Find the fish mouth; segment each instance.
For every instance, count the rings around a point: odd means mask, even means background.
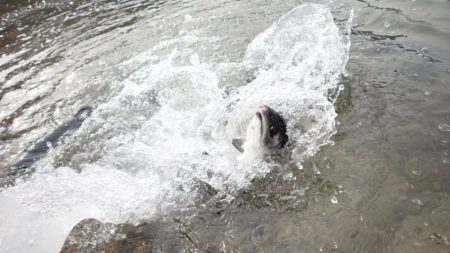
[[[258,110],[255,114],[255,116],[259,119],[260,123],[260,140],[264,140],[263,139],[264,125],[263,127],[264,121],[262,115]]]
[[[260,121],[260,138],[263,144],[266,144],[270,142],[269,132],[270,124],[269,110],[270,110],[268,106],[262,105],[264,106],[260,106],[255,114],[256,114],[256,116]]]
[[[258,111],[254,114],[260,119],[258,120],[262,121],[262,116],[260,112]]]

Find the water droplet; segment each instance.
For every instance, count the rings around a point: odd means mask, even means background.
[[[431,95],[431,92],[430,91],[426,91],[425,90],[424,95],[427,96]]]
[[[301,188],[303,189],[298,189],[291,192],[292,195],[304,196],[305,194],[305,190],[307,190],[307,188]]]
[[[186,14],[184,17],[185,21],[190,21],[194,18],[189,14]]]
[[[331,167],[331,161],[327,159],[325,164],[325,168],[328,169],[332,168]]]
[[[450,125],[448,124],[440,124],[438,127],[439,130],[443,132],[450,132]]]
[[[196,54],[194,54],[190,56],[190,60],[189,58],[191,64],[194,65],[198,65],[200,64],[200,60],[198,55]]]
[[[423,206],[424,204],[425,203],[421,200],[417,198],[413,198],[412,200],[412,204],[413,203],[419,206]]]
[[[415,156],[410,159],[405,165],[405,167],[406,171],[409,176],[408,178],[414,181],[420,178],[424,177],[424,176],[427,172],[427,168],[431,167],[430,166],[428,159],[424,157],[420,157]]]
[[[391,25],[389,21],[385,21],[384,23],[384,27],[388,28],[389,26],[390,28],[390,24]]]
[[[337,204],[338,203],[338,199],[334,196],[333,196],[330,201],[331,201],[332,204]]]
[[[337,242],[334,241],[333,243],[333,247],[334,249],[338,249],[338,245]]]
[[[428,53],[430,50],[426,47],[422,47],[424,48],[420,48],[420,51],[424,53]]]
[[[422,169],[420,168],[413,168],[412,167],[411,172],[412,175],[420,177],[422,174]]]

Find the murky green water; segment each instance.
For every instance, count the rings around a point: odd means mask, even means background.
[[[173,220],[187,248],[205,252],[367,252],[450,252],[450,246],[450,129],[450,2],[441,0],[407,1],[359,1],[320,2],[328,5],[337,24],[342,27],[352,8],[354,11],[347,75],[341,79],[345,87],[335,105],[338,115],[336,121],[337,132],[333,137],[334,145],[326,145],[313,157],[304,162],[302,169],[292,166],[274,169],[265,176],[254,178],[249,186],[236,191],[234,200],[223,204],[219,196],[201,205],[179,210],[161,211],[156,219]],[[118,93],[135,66],[124,68],[115,67],[163,41],[196,36],[207,39],[181,45],[196,52],[205,63],[234,62],[241,59],[249,42],[286,12],[306,1],[106,1],[32,1],[2,1],[0,12],[0,170],[4,170],[21,156],[25,149],[71,115],[82,105],[100,106]],[[77,164],[96,161],[106,153],[100,143],[87,148],[92,155],[79,161],[71,159],[78,146],[59,153],[49,162],[79,169]],[[238,74],[224,81],[238,82],[247,77]],[[159,245],[170,245],[172,239],[162,236]],[[130,131],[135,125],[126,125],[119,133]],[[163,48],[156,54],[169,55],[167,48]]]

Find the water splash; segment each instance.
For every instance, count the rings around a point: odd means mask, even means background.
[[[231,122],[228,127],[229,135],[241,135],[253,112],[254,108],[261,104],[266,104],[283,113],[288,122],[288,130],[291,138],[296,144],[294,158],[300,167],[303,160],[315,154],[320,146],[329,143],[330,137],[335,133],[335,119],[337,115],[334,109],[333,103],[328,96],[329,90],[336,90],[338,81],[348,59],[349,40],[341,34],[338,28],[334,25],[331,13],[323,6],[311,4],[307,4],[290,11],[264,32],[258,35],[248,47],[244,60],[244,64],[255,77],[255,80],[237,91],[236,102],[227,122]],[[242,130],[236,133],[236,129]]]
[[[330,137],[334,134],[336,113],[328,92],[337,90],[339,79],[348,58],[349,38],[341,33],[334,23],[330,11],[322,5],[307,4],[293,9],[260,34],[249,44],[242,62],[230,63],[217,63],[205,61],[191,46],[197,43],[217,43],[217,38],[202,36],[201,31],[163,40],[148,51],[119,64],[116,69],[127,77],[115,87],[118,92],[97,106],[95,111],[69,142],[55,150],[45,159],[39,163],[36,174],[29,180],[2,192],[0,197],[9,199],[31,211],[39,213],[39,222],[47,219],[55,222],[55,232],[62,238],[75,223],[84,218],[90,218],[117,223],[122,222],[139,222],[180,207],[192,205],[196,197],[191,185],[193,180],[201,180],[230,196],[253,179],[270,171],[270,165],[260,161],[250,165],[242,165],[237,158],[239,153],[231,146],[231,139],[242,135],[256,108],[262,104],[267,104],[283,114],[288,121],[289,135],[295,146],[293,158],[300,167],[303,160],[315,154],[320,146],[330,142]],[[228,79],[220,75],[237,76],[236,80],[251,80],[247,85],[221,84],[220,80]],[[15,238],[25,238],[30,231],[24,229]],[[67,166],[52,166],[59,163]]]

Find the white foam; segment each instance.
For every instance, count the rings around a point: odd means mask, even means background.
[[[30,224],[30,230],[36,229],[31,225],[49,222],[56,229],[46,235],[57,233],[66,235],[70,227],[83,218],[92,218],[112,222],[138,222],[190,204],[194,195],[188,187],[194,179],[199,179],[230,196],[237,190],[247,185],[252,178],[263,175],[271,169],[269,165],[256,161],[251,165],[242,165],[237,158],[239,154],[231,144],[231,139],[243,135],[258,105],[267,104],[283,114],[288,121],[289,135],[296,145],[295,160],[300,164],[304,159],[313,155],[321,145],[328,143],[335,130],[334,126],[336,114],[332,102],[327,97],[328,90],[337,88],[339,78],[348,57],[348,47],[335,24],[330,13],[324,6],[308,4],[295,8],[255,38],[249,46],[242,62],[238,63],[217,63],[204,62],[194,49],[184,49],[183,45],[193,46],[193,40],[211,40],[217,43],[217,38],[202,37],[197,30],[195,37],[172,38],[123,63],[119,68],[128,72],[121,91],[108,101],[100,105],[66,145],[61,146],[39,163],[38,170],[31,180],[7,189],[0,194],[0,198],[7,198],[12,204],[5,208],[22,209],[26,212],[39,214],[36,219],[23,219],[23,223]],[[81,159],[81,173],[69,167],[53,168],[50,164],[69,150],[93,159]],[[10,236],[0,244],[0,249],[13,248],[18,252],[32,252],[23,248],[21,239],[29,233],[23,231],[16,237]],[[252,82],[243,86],[219,83],[224,73],[238,76],[235,80],[245,80],[241,74],[249,74],[255,78]],[[21,226],[22,219],[18,215],[17,224],[1,223],[1,233],[5,234],[14,226]],[[53,242],[60,246],[63,241],[59,237]],[[222,65],[227,66],[227,71],[217,71]],[[239,73],[230,73],[235,68]],[[7,216],[14,216],[11,211]]]
[[[309,4],[294,8],[264,32],[258,35],[248,47],[244,60],[244,63],[256,78],[253,82],[239,89],[234,108],[229,117],[229,122],[233,122],[227,129],[230,135],[240,134],[246,124],[253,115],[254,108],[262,104],[269,105],[284,115],[288,122],[288,129],[291,141],[295,142],[297,147],[294,158],[300,164],[306,158],[315,154],[320,146],[328,143],[330,138],[335,131],[335,120],[336,114],[332,101],[327,97],[328,90],[336,90],[341,73],[344,69],[348,57],[349,41],[340,34],[339,30],[333,22],[333,18],[329,10],[320,5]],[[242,120],[243,114],[246,120]]]
[[[14,200],[0,193],[0,203],[2,203],[0,210],[0,216],[3,218],[0,226],[0,252],[5,253],[32,252],[59,252],[60,249],[68,232],[74,224],[63,221],[60,217],[55,218],[49,217],[36,211],[31,211],[21,205],[17,204],[17,200]]]

